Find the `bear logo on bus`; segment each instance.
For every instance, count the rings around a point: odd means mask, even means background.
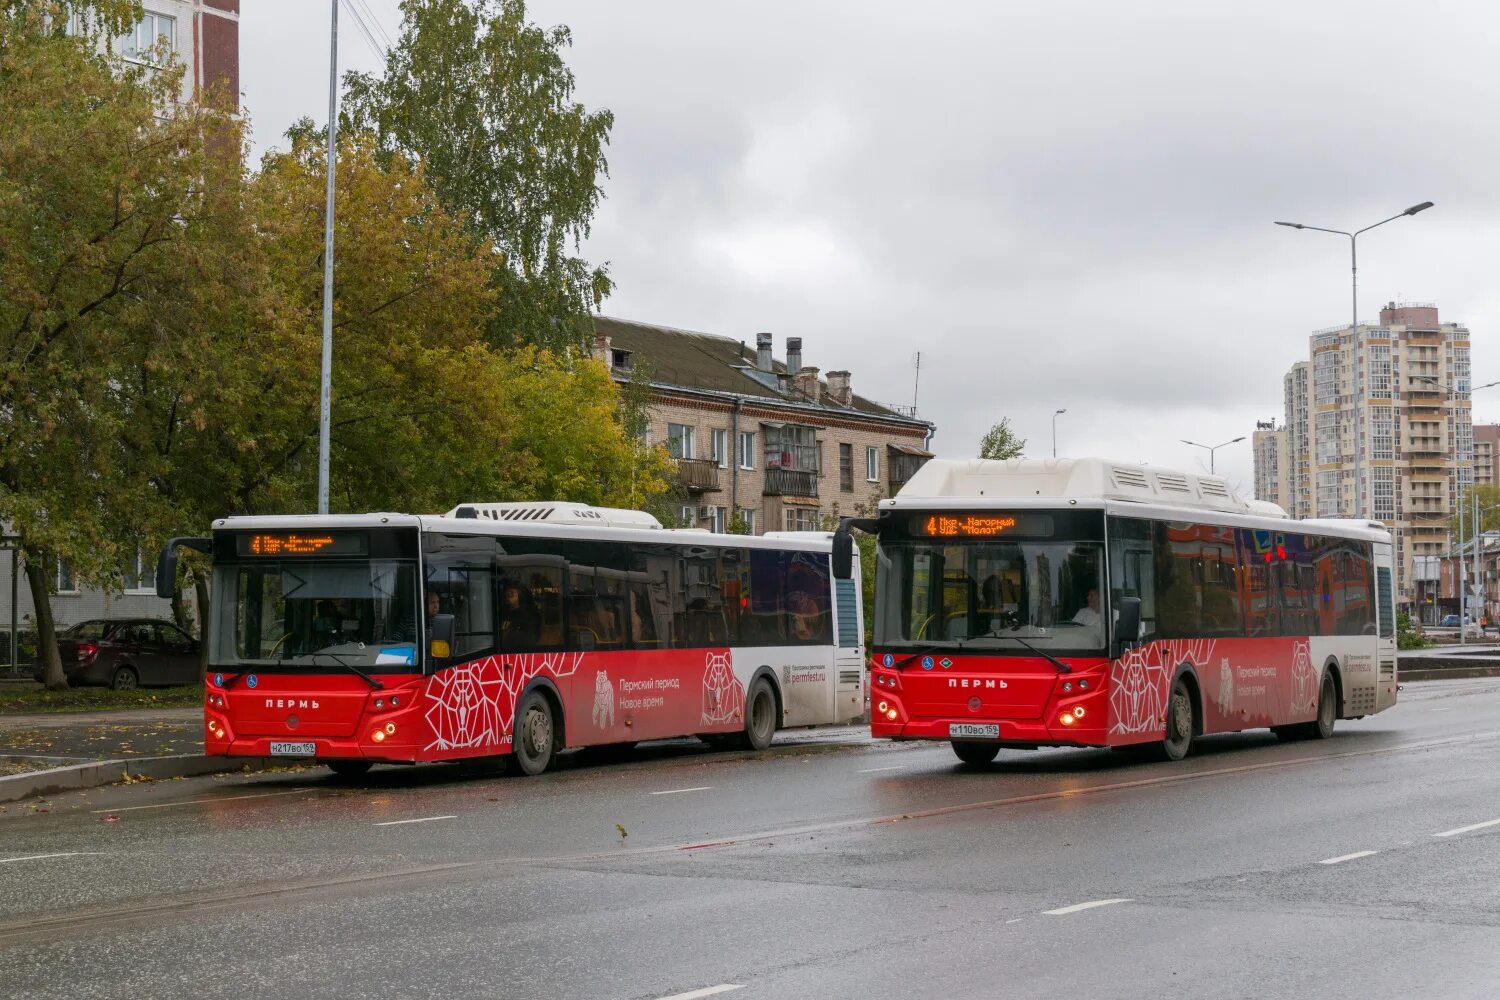
[[[601,670],[596,673],[595,693],[592,717],[595,726],[601,729],[611,728],[614,724],[615,714],[615,696],[613,686],[605,671]]]

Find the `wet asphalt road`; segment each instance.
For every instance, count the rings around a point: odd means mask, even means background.
[[[688,744],[651,748],[615,762],[581,760],[538,780],[439,766],[378,771],[356,786],[340,785],[313,769],[100,789],[0,811],[0,997],[701,997],[1391,997],[1500,997],[1500,679],[1409,684],[1396,710],[1340,727],[1330,742],[1281,744],[1267,733],[1207,739],[1185,764],[1145,764],[1103,751],[1006,752],[986,771],[960,767],[945,745],[869,744],[857,730],[784,735],[767,755],[712,754]]]

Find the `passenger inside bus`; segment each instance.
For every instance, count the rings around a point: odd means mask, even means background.
[[[538,643],[540,627],[539,616],[530,593],[521,585],[513,581],[507,581],[502,584],[501,618],[502,648],[509,652],[534,650]]]

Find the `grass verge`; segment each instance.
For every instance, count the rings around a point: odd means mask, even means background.
[[[204,697],[202,686],[189,686],[116,691],[106,688],[73,688],[63,691],[48,691],[39,686],[18,690],[0,690],[0,715],[13,714],[84,712],[173,708],[202,706]]]

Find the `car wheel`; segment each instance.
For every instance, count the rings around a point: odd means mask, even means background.
[[[996,757],[1000,748],[998,744],[990,743],[962,741],[953,741],[952,746],[954,753],[963,763],[975,766],[982,766],[990,764]]]
[[[530,776],[539,775],[547,770],[553,760],[556,737],[556,726],[551,704],[541,690],[533,690],[525,696],[517,710],[513,740],[513,754],[516,766],[520,773]]]
[[[111,677],[111,689],[119,691],[136,689],[139,685],[139,678],[134,668],[127,665],[123,665],[116,668]]]

